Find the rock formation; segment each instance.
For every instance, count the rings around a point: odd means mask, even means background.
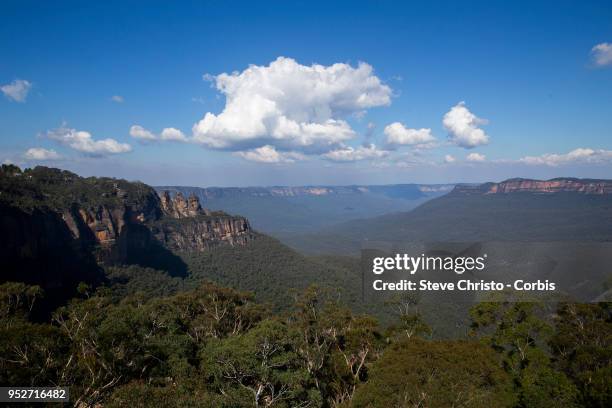
[[[585,179],[567,178],[558,178],[545,181],[539,180],[523,179],[517,178],[508,180],[498,183],[486,183],[478,185],[457,185],[453,191],[454,193],[473,194],[497,194],[520,193],[553,194],[551,193],[575,193],[595,195],[608,195],[612,194],[612,180],[606,180]]]
[[[54,243],[58,236],[71,237],[63,244],[94,255],[99,263],[123,263],[130,259],[130,250],[145,253],[155,245],[160,244],[171,250],[192,251],[203,251],[218,245],[244,245],[254,236],[247,219],[218,212],[213,213],[202,208],[197,197],[191,196],[186,200],[180,192],[172,199],[167,192],[158,196],[154,189],[144,184],[104,178],[82,178],[70,172],[39,167],[22,173],[20,169],[4,166],[0,174],[0,234],[8,240],[5,246],[7,256],[26,254],[35,258],[37,253]],[[24,236],[19,244],[10,241],[10,236]],[[39,231],[37,237],[26,237],[28,231]]]
[[[186,201],[181,191],[177,193],[174,198],[171,197],[168,191],[164,191],[161,195],[160,199],[161,201],[161,209],[165,215],[175,218],[189,218],[204,214],[205,215],[211,215],[210,211],[203,209],[200,204],[199,200],[195,195],[191,194]]]
[[[238,245],[245,245],[253,236],[248,220],[243,217],[228,215],[222,212],[213,212],[202,208],[198,198],[192,194],[185,200],[183,194],[179,192],[172,198],[167,190],[160,194],[161,209],[164,215],[158,222],[152,224],[152,231],[157,239],[170,249],[180,251],[202,251],[221,244]]]

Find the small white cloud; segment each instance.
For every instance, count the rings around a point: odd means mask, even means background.
[[[61,157],[56,151],[52,149],[38,148],[30,148],[25,152],[24,157],[29,160],[45,161],[48,160],[57,160],[61,158]]]
[[[111,101],[118,103],[123,103],[124,101],[124,100],[123,96],[118,95],[114,95],[111,97]]]
[[[166,128],[161,131],[160,139],[166,141],[172,141],[187,142],[188,140],[184,133],[178,129],[174,128]]]
[[[595,65],[601,67],[605,66],[612,65],[612,43],[605,42],[595,45],[591,50],[591,54]]]
[[[451,108],[443,117],[443,124],[445,128],[449,133],[449,137],[452,143],[465,148],[472,148],[481,145],[488,144],[489,140],[488,136],[479,126],[487,124],[487,120],[479,118],[467,109],[465,102],[461,102]]]
[[[308,66],[302,65],[290,58],[279,57],[267,66],[251,65],[242,72],[224,73],[216,76],[206,75],[204,79],[212,82],[226,98],[226,105],[219,115],[209,112],[193,126],[194,141],[212,148],[238,150],[253,146],[273,146],[282,150],[296,150],[305,151],[334,149],[343,142],[354,137],[355,133],[345,119],[349,115],[359,114],[369,108],[391,104],[392,90],[374,75],[372,67],[365,63],[359,63],[356,68],[343,62],[327,66],[316,64]]]
[[[321,156],[325,158],[334,161],[344,162],[351,161],[357,161],[380,158],[387,156],[389,152],[385,150],[378,149],[374,144],[371,144],[366,146],[361,146],[354,148],[350,146],[346,146],[342,148],[328,152]]]
[[[149,141],[156,140],[157,138],[152,132],[146,129],[139,125],[134,125],[130,127],[129,135],[133,137],[142,141]]]
[[[457,160],[451,155],[448,154],[444,156],[444,162],[447,163],[453,163]]]
[[[565,154],[544,154],[540,156],[526,156],[518,161],[531,165],[544,165],[553,167],[567,164],[588,163],[595,164],[612,163],[612,151],[600,149],[596,150],[588,148],[577,148]]]
[[[474,152],[467,155],[466,160],[470,162],[484,162],[487,156],[477,153]]]
[[[28,94],[32,86],[30,82],[26,80],[17,79],[9,83],[4,85],[0,87],[0,89],[8,99],[13,101],[20,102],[25,102]]]
[[[148,142],[161,140],[162,141],[169,141],[188,142],[189,140],[185,134],[178,129],[170,127],[163,129],[159,136],[147,129],[139,125],[131,126],[129,134],[133,137],[143,142]]]
[[[415,129],[408,128],[400,122],[395,122],[385,127],[383,132],[386,136],[386,142],[390,145],[424,145],[429,144],[435,141],[435,139],[431,132],[431,129],[427,128]]]
[[[235,154],[247,160],[263,163],[290,163],[298,160],[302,160],[305,158],[302,154],[295,152],[280,152],[276,150],[274,146],[268,145],[246,151],[235,152]]]
[[[60,128],[47,132],[47,137],[61,144],[69,147],[77,151],[91,155],[101,155],[125,153],[131,151],[131,145],[119,142],[114,139],[109,138],[95,141],[90,133],[86,131],[80,131],[62,126]]]

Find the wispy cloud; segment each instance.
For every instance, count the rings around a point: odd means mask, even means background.
[[[591,50],[591,54],[594,64],[599,67],[609,66],[612,65],[612,43],[605,42],[595,45]]]
[[[565,154],[545,154],[538,156],[527,156],[520,159],[520,162],[530,165],[542,165],[555,167],[560,165],[586,163],[597,164],[612,163],[612,151],[609,150],[585,148],[577,148]]]
[[[31,148],[27,150],[24,154],[24,158],[30,160],[40,161],[55,160],[61,159],[61,157],[55,150],[38,147],[39,148]]]
[[[270,145],[266,145],[261,147],[245,151],[241,151],[235,152],[235,154],[247,160],[262,163],[290,163],[298,160],[302,160],[305,158],[302,154],[295,152],[278,152],[275,147]]]
[[[0,88],[2,92],[9,100],[22,103],[26,101],[28,94],[32,87],[32,83],[26,80],[16,79],[10,83],[2,86]]]
[[[339,149],[328,152],[322,155],[323,158],[334,161],[341,162],[360,161],[364,160],[381,158],[388,155],[389,151],[379,149],[373,143],[365,146],[360,146],[356,148],[349,146],[345,146]]]
[[[181,130],[171,127],[163,129],[159,135],[157,135],[151,131],[139,125],[132,125],[129,132],[130,136],[142,142],[163,141],[187,142],[191,141],[187,137]]]
[[[456,161],[455,157],[449,154],[448,154],[444,156],[444,162],[450,164],[450,163],[454,163]]]
[[[466,156],[466,160],[470,162],[483,162],[486,160],[486,156],[478,153],[473,152],[475,153],[471,153]]]

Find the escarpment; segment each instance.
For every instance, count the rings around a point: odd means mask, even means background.
[[[247,219],[239,216],[231,216],[220,211],[213,212],[202,208],[196,196],[190,195],[187,200],[179,191],[172,199],[168,191],[164,191],[161,195],[161,206],[164,216],[152,225],[152,231],[157,239],[170,249],[178,251],[203,251],[215,246],[225,244],[232,245],[243,245],[253,238],[253,234]]]
[[[73,287],[79,282],[95,283],[104,279],[100,265],[136,263],[165,270],[169,259],[175,265],[181,263],[173,251],[204,251],[219,245],[244,245],[255,236],[245,218],[203,209],[196,197],[185,198],[181,195],[157,194],[154,189],[142,183],[108,178],[84,178],[67,171],[43,167],[23,170],[11,165],[3,165],[0,171],[0,256],[3,262],[0,280],[5,281],[13,280],[39,284],[47,289],[55,287]],[[161,258],[165,263],[156,265]]]
[[[575,193],[593,195],[608,195],[612,194],[612,181],[608,180],[565,178],[557,178],[545,181],[528,179],[514,178],[498,183],[486,183],[479,185],[457,185],[453,191],[454,193],[473,194],[499,194],[522,193],[548,194],[557,193]]]

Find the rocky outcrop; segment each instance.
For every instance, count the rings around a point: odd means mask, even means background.
[[[508,180],[498,183],[486,183],[478,185],[457,185],[452,193],[467,194],[499,194],[522,193],[550,194],[557,193],[574,193],[596,195],[608,195],[612,194],[612,180],[579,179],[573,178],[558,178],[544,181],[540,180],[523,179],[517,178]]]
[[[192,218],[184,218],[172,220],[164,219],[154,225],[152,229],[155,238],[164,244],[164,246],[174,251],[187,252],[201,252],[220,245],[246,245],[254,236],[246,218],[233,216],[199,216]]]
[[[13,281],[39,285],[45,290],[45,301],[50,305],[48,310],[52,310],[74,295],[77,285],[82,282],[95,286],[107,280],[103,265],[134,264],[165,271],[172,276],[187,276],[187,265],[174,251],[205,251],[220,245],[244,245],[255,236],[245,218],[210,212],[202,208],[197,198],[177,196],[173,200],[167,195],[158,196],[154,189],[142,183],[106,178],[83,178],[73,173],[56,169],[40,167],[23,171],[15,166],[1,165],[0,170],[0,257],[2,264],[0,271],[0,282]]]
[[[192,194],[186,200],[181,192],[177,192],[173,198],[168,191],[163,191],[160,195],[161,208],[165,216],[151,225],[154,236],[168,248],[172,250],[186,252],[201,252],[216,246],[225,244],[230,245],[243,245],[252,239],[254,235],[246,218],[237,216],[231,216],[222,212],[213,212],[202,208],[198,198]]]
[[[38,237],[23,236],[23,245],[29,241],[40,243],[29,247],[27,251],[13,248],[16,252],[34,253],[46,242],[53,243],[55,236],[69,237],[66,244],[92,254],[99,263],[123,263],[132,259],[130,251],[145,253],[154,245],[161,244],[170,249],[186,251],[202,251],[221,244],[242,245],[254,237],[248,222],[244,217],[236,217],[220,212],[213,213],[202,208],[197,197],[191,195],[187,199],[179,193],[172,197],[166,192],[158,195],[154,189],[144,184],[106,178],[82,178],[70,172],[40,167],[22,172],[17,168],[3,166],[0,175],[0,205],[20,215],[22,235],[36,227],[27,225],[27,219],[36,220],[44,226],[46,218],[53,216],[47,223],[55,225],[53,235]],[[10,218],[4,217],[0,233],[8,240],[16,233]],[[6,247],[14,247],[8,241]]]
[[[197,197],[191,195],[186,200],[180,192],[172,198],[166,191],[159,198],[155,194],[144,202],[133,205],[125,204],[115,207],[102,206],[85,208],[75,205],[61,214],[74,239],[87,242],[95,246],[96,259],[102,263],[123,263],[131,256],[128,252],[130,248],[144,249],[152,243],[144,230],[149,230],[151,236],[168,249],[189,252],[200,252],[221,245],[244,245],[254,237],[247,218],[231,216],[221,212],[214,213],[202,208]],[[140,232],[129,233],[136,230]]]
[[[175,218],[189,218],[204,214],[205,215],[210,215],[210,211],[203,209],[200,204],[199,199],[194,194],[190,194],[186,201],[181,191],[177,193],[174,198],[171,197],[168,191],[164,191],[160,196],[162,210],[165,215]]]

